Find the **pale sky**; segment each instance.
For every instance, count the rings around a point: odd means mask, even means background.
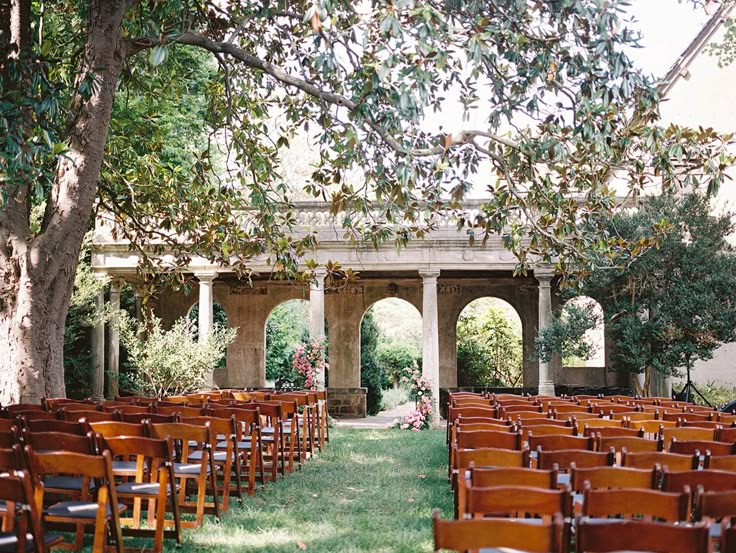
[[[689,1],[685,0],[681,3],[676,0],[633,0],[630,13],[638,22],[631,26],[643,32],[642,48],[632,50],[631,56],[642,69],[659,77],[663,76],[704,25],[709,17],[702,8],[695,9]]]

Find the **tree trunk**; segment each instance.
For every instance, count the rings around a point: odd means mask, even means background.
[[[115,91],[126,53],[119,33],[123,18],[131,0],[90,0],[87,40],[77,85],[87,79],[95,82],[90,96],[74,95],[71,105],[72,115],[67,135],[68,150],[58,163],[55,181],[49,196],[40,234],[33,235],[29,229],[27,204],[31,182],[18,186],[0,213],[0,403],[37,402],[44,396],[61,397],[65,395],[63,363],[63,344],[64,328],[82,241],[91,219],[110,121]],[[13,5],[30,5],[29,0],[14,0]]]

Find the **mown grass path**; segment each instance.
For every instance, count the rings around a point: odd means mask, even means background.
[[[331,435],[331,441],[326,449],[302,469],[244,500],[242,509],[235,504],[219,523],[212,521],[197,531],[185,531],[183,552],[223,551],[280,553],[306,551],[330,553],[412,553],[432,551],[431,514],[434,509],[440,508],[445,516],[452,515],[452,498],[446,478],[446,451],[443,431],[412,432],[408,431],[337,429]]]

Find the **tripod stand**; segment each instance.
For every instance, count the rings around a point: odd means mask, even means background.
[[[697,388],[691,379],[691,374],[690,372],[691,366],[689,353],[686,357],[686,370],[687,380],[681,391],[678,393],[673,393],[673,398],[680,401],[684,401],[694,403],[693,393],[700,397],[705,404],[712,408],[713,406],[703,395]]]

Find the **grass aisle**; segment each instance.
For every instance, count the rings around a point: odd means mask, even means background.
[[[405,431],[337,429],[331,433],[331,442],[323,453],[306,463],[304,469],[272,484],[252,498],[245,499],[242,509],[235,504],[219,523],[210,522],[198,531],[185,531],[183,552],[222,551],[287,553],[306,550],[323,553],[412,553],[432,550],[431,512],[438,507],[446,517],[452,515],[452,498],[446,478],[445,431],[427,431],[419,433]]]

